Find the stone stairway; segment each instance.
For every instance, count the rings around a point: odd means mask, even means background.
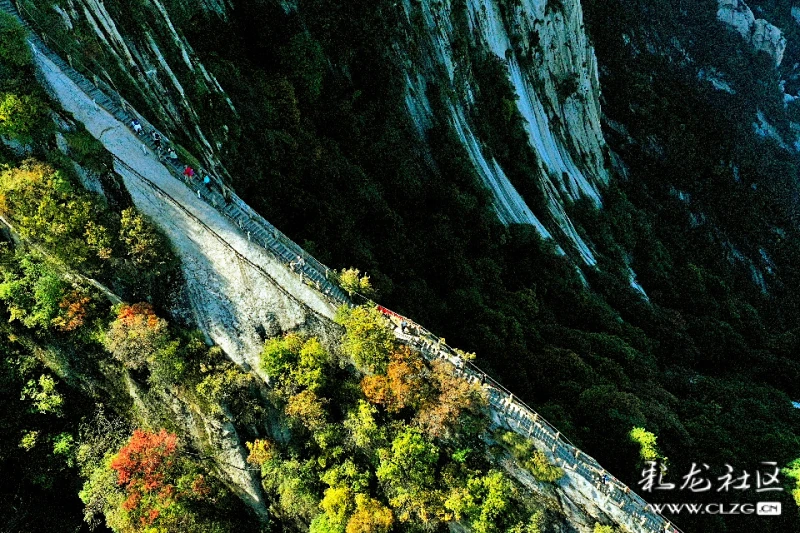
[[[557,465],[562,467],[570,478],[584,481],[576,488],[591,500],[602,494],[601,508],[619,523],[625,525],[629,531],[637,531],[653,533],[683,533],[680,529],[655,511],[649,504],[627,486],[609,473],[592,457],[584,453],[567,439],[553,426],[499,383],[470,362],[465,360],[453,349],[427,330],[406,318],[389,311],[387,317],[394,327],[400,319],[407,321],[413,334],[403,333],[396,329],[395,334],[398,340],[417,349],[429,360],[443,359],[454,365],[454,372],[471,383],[479,384],[486,392],[495,422],[533,441],[538,449],[545,451]],[[603,475],[608,475],[608,482],[604,484],[600,481]]]
[[[495,421],[534,442],[538,448],[546,451],[555,463],[565,469],[570,483],[589,500],[597,500],[598,494],[603,494],[597,506],[629,530],[653,533],[682,533],[627,486],[606,472],[595,459],[582,452],[542,417],[501,385],[423,327],[405,319],[412,327],[413,335],[394,330],[398,340],[416,348],[429,360],[440,358],[448,361],[454,366],[454,372],[470,382],[478,384],[485,390]],[[200,179],[194,180],[183,175],[184,162],[167,159],[162,161],[175,178],[185,183],[210,205],[233,221],[250,242],[262,247],[310,283],[334,305],[353,305],[354,299],[360,303],[373,303],[361,295],[355,295],[352,299],[339,287],[329,279],[330,270],[268,222],[230,190],[227,201],[221,190],[221,181],[217,179],[213,189],[200,185]],[[43,54],[99,105],[127,126],[135,118],[140,121],[148,132],[157,131],[126,102],[110,97],[53,51],[34,30],[28,38],[34,53]],[[33,29],[20,15],[11,0],[0,0],[0,9],[14,16],[28,28]],[[150,135],[146,134],[140,139],[156,154],[156,150]],[[156,185],[120,160],[127,167],[152,187]],[[400,316],[381,307],[391,320]],[[608,475],[609,481],[605,484],[599,483],[602,475]],[[159,189],[161,195],[171,199],[167,193]]]
[[[183,176],[184,163],[179,160],[164,158],[163,162],[176,178],[184,182],[203,199],[236,223],[244,235],[267,250],[280,261],[288,265],[296,272],[300,274],[335,304],[349,304],[349,299],[342,289],[329,280],[330,269],[309,255],[298,245],[250,208],[244,201],[230,190],[228,203],[221,192],[222,180],[213,176],[212,187],[207,187],[201,184],[202,177],[198,175],[195,180]],[[31,30],[29,40],[35,53],[42,53],[51,61],[101,107],[110,113],[124,124],[130,124],[134,118],[140,121],[144,127],[145,134],[141,136],[142,143],[154,153],[158,153],[150,133],[158,130],[122,100],[117,101],[106,94],[79,72],[50,49],[48,45],[20,15],[11,0],[0,0],[0,9],[13,15]],[[163,140],[169,137],[160,132]]]

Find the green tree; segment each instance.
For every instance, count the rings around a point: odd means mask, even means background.
[[[169,256],[167,243],[164,238],[147,218],[131,207],[122,211],[120,219],[120,240],[125,246],[127,257],[140,269],[153,269],[164,263],[165,257]]]
[[[286,517],[292,519],[298,518],[308,523],[319,514],[319,506],[318,489],[319,481],[316,472],[316,461],[303,461],[296,459],[283,460],[275,453],[271,459],[262,463],[262,483],[267,493],[275,498],[282,514]]]
[[[320,97],[326,65],[325,57],[320,44],[305,31],[296,34],[291,38],[289,44],[282,52],[281,65],[287,72],[297,92],[305,102],[313,104]]]
[[[30,142],[34,134],[39,131],[47,117],[47,106],[37,97],[32,95],[9,93],[1,93],[0,98],[0,134],[21,142]]]
[[[302,338],[297,334],[291,333],[281,338],[272,338],[266,341],[265,345],[260,355],[261,368],[266,372],[270,379],[270,383],[277,383],[293,369],[298,357],[303,344]]]
[[[794,487],[791,492],[796,505],[800,506],[800,458],[798,458],[789,463],[786,468],[782,469],[783,474],[794,481]]]
[[[73,467],[75,464],[75,440],[73,435],[69,433],[64,432],[57,435],[53,438],[53,455],[62,457],[65,463],[69,467]]]
[[[475,533],[494,533],[505,530],[511,520],[514,507],[512,499],[515,495],[514,486],[500,471],[492,470],[484,475],[469,477],[465,487],[460,487],[453,490],[444,504],[446,508],[454,513],[456,520],[466,520]]]
[[[509,533],[542,533],[546,525],[546,520],[544,512],[542,510],[538,510],[532,513],[527,522],[520,522],[516,524],[509,529]]]
[[[348,292],[351,296],[358,293],[368,297],[372,296],[374,292],[369,276],[366,275],[360,276],[360,270],[353,268],[349,268],[337,273],[337,277],[339,285]]]
[[[92,136],[81,123],[75,125],[74,129],[63,133],[69,147],[69,155],[81,166],[99,174],[109,171],[113,165],[113,159],[111,155],[105,148],[103,144]]]
[[[319,392],[325,385],[331,358],[317,338],[313,337],[304,342],[300,351],[296,366],[291,372],[292,382],[313,392]]]
[[[226,358],[219,347],[211,347],[201,364],[201,373],[204,377],[195,387],[196,391],[204,401],[207,407],[212,413],[219,415],[224,414],[224,407],[228,407],[234,414],[243,414],[245,419],[254,420],[263,412],[263,408],[252,397],[256,381],[253,375],[242,371]],[[197,347],[197,352],[205,354],[207,349],[204,344]],[[203,344],[198,338],[196,342]]]
[[[629,436],[631,440],[639,445],[639,450],[640,458],[645,462],[650,462],[660,460],[667,460],[660,453],[657,447],[657,436],[651,432],[647,431],[642,427],[635,427],[630,430]]]
[[[56,380],[51,376],[42,374],[37,381],[31,380],[28,382],[22,392],[22,400],[30,399],[36,411],[43,414],[52,414],[61,415],[64,401],[63,397],[56,389]]]
[[[344,326],[346,331],[341,346],[343,352],[354,361],[359,368],[371,373],[381,373],[385,372],[391,354],[394,350],[396,341],[381,312],[372,307],[358,307],[351,309],[343,305],[338,310],[335,318],[336,322]]]
[[[46,330],[56,321],[61,312],[61,304],[68,288],[67,283],[51,268],[46,264],[37,260],[33,256],[18,250],[13,258],[18,269],[8,269],[3,274],[3,279],[0,283],[0,297],[6,304],[10,315],[9,320],[13,321],[18,320],[28,328],[38,327]]]
[[[331,487],[325,490],[323,498],[320,503],[321,508],[327,516],[329,524],[335,525],[343,529],[347,522],[348,518],[355,508],[354,495],[351,489],[345,486],[339,486],[335,487]]]
[[[0,61],[14,67],[23,67],[29,64],[31,60],[31,52],[26,40],[27,36],[27,32],[15,17],[5,12],[0,12]]]
[[[525,463],[525,465],[537,481],[553,483],[562,478],[564,474],[563,469],[551,463],[543,452],[537,449]]]
[[[344,422],[344,426],[349,433],[350,438],[354,446],[367,450],[373,450],[375,446],[381,444],[385,437],[385,427],[378,424],[375,417],[378,413],[377,409],[367,401],[359,400],[357,406],[348,412]]]
[[[420,431],[408,427],[392,441],[391,449],[379,449],[380,463],[376,471],[377,478],[384,485],[390,504],[396,511],[400,522],[408,522],[414,520],[427,524],[434,521],[442,508],[442,495],[437,489],[436,465],[439,458],[439,448],[426,440]]]
[[[79,190],[60,172],[51,166],[29,158],[16,167],[0,171],[0,211],[17,223],[17,229],[22,236],[45,245],[47,252],[55,256],[68,265],[76,267],[97,266],[96,258],[103,260],[111,257],[112,249],[111,235],[100,219],[104,211],[88,194]]]
[[[309,533],[344,533],[345,529],[344,525],[335,522],[325,513],[320,513],[312,520],[309,526]]]

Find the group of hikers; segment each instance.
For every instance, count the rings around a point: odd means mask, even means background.
[[[199,175],[203,175],[201,182],[206,191],[209,192],[215,189],[220,193],[226,205],[228,205],[231,201],[230,189],[205,170],[200,169]],[[189,165],[184,165],[183,175],[190,183],[194,184],[199,174]]]
[[[226,205],[230,203],[231,199],[230,189],[215,178],[212,178],[211,174],[201,169],[199,174],[203,176],[202,184],[208,192],[215,188],[219,191]],[[166,158],[173,161],[177,161],[178,155],[172,146],[165,149],[165,141],[160,133],[153,129],[150,134],[152,141],[159,159]],[[197,174],[193,168],[189,165],[184,165],[183,175],[191,183],[195,183]],[[141,136],[145,135],[142,125],[135,117],[131,122],[131,128],[137,135]]]
[[[164,140],[160,133],[155,130],[153,130],[150,135],[156,150],[159,159],[165,157],[172,160],[177,160],[178,156],[175,150],[171,146],[164,151]],[[137,135],[141,136],[145,134],[144,130],[141,124],[137,119],[132,119],[130,126]]]

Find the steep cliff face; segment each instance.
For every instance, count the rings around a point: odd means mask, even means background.
[[[191,145],[209,166],[220,166],[216,153],[227,136],[221,122],[216,124],[200,117],[209,106],[215,109],[223,116],[236,117],[236,110],[217,79],[204,67],[183,33],[172,20],[176,17],[184,19],[199,11],[213,13],[224,22],[228,7],[224,0],[210,0],[186,5],[158,0],[130,4],[95,0],[71,0],[55,3],[26,1],[19,4],[23,12],[40,25],[48,24],[48,32],[61,47],[60,51],[78,67],[94,74],[96,82],[121,93],[150,116],[157,117],[162,127],[180,141]]]
[[[137,209],[152,217],[170,239],[184,267],[183,272],[198,325],[222,347],[233,360],[260,373],[257,355],[259,342],[248,345],[248,329],[253,327],[253,315],[268,308],[274,315],[266,335],[273,337],[286,330],[299,330],[317,337],[335,350],[338,333],[331,325],[332,307],[321,295],[301,283],[281,264],[260,256],[261,244],[243,241],[238,232],[215,210],[170,175],[127,127],[90,99],[90,95],[45,54],[36,52],[34,61],[48,92],[112,153],[116,160],[115,167]],[[169,424],[194,443],[196,448],[210,451],[216,469],[240,497],[264,521],[269,515],[255,470],[247,466],[245,450],[230,416],[210,416],[180,394],[144,386],[123,372],[122,378],[140,418],[153,425]],[[557,485],[543,483],[510,457],[490,459],[503,467],[531,493],[527,496],[549,508],[551,525],[561,531],[591,532],[597,522],[626,524],[636,530],[642,517],[636,516],[636,522],[608,502],[610,497],[595,486],[599,472],[587,463],[571,463],[566,461],[558,435],[535,419],[525,419],[540,426],[538,435],[533,425],[528,433],[537,447],[546,450],[547,456],[571,469]],[[506,397],[501,397],[491,411],[495,426],[522,432],[506,418]],[[514,406],[516,424],[531,415]],[[258,291],[247,281],[248,276],[263,277]],[[566,452],[571,462],[580,455],[569,447]],[[237,292],[237,284],[247,289],[247,293]],[[626,505],[624,496],[618,495],[622,502],[614,505]],[[227,259],[219,244],[228,248]],[[226,260],[234,257],[238,265]]]
[[[758,51],[767,52],[774,60],[777,67],[781,64],[787,43],[780,29],[763,19],[756,19],[748,5],[739,0],[718,0],[719,6],[717,14],[718,19],[735,30]]]
[[[94,102],[89,95],[43,54],[36,52],[34,60],[43,85],[49,94],[116,157],[115,169],[135,207],[153,220],[170,240],[177,257],[181,260],[183,279],[183,297],[173,311],[176,316],[182,315],[224,351],[230,359],[266,383],[269,379],[258,363],[265,339],[293,331],[315,336],[333,351],[338,342],[339,328],[332,322],[334,306],[267,252],[262,243],[252,242],[232,222],[202,200],[196,192],[176,180],[131,130]],[[156,393],[127,376],[113,372],[108,386],[120,386],[114,379],[122,381],[141,418],[149,424],[177,426],[180,434],[199,449],[212,455],[214,468],[246,505],[262,520],[268,520],[269,514],[256,470],[248,465],[245,446],[230,416],[210,415],[190,399],[168,390]],[[103,184],[87,176],[86,188],[104,196]],[[87,381],[89,388],[98,386],[75,370],[74,379]]]
[[[140,140],[124,125],[94,103],[46,57],[39,55],[40,69],[51,93],[102,142],[107,139],[107,149],[127,163],[116,167],[136,207],[153,219],[170,239],[182,262],[186,293],[199,327],[235,361],[259,371],[258,356],[265,338],[300,329],[318,336],[331,346],[336,330],[332,325],[333,307],[267,252],[261,243],[253,245],[233,223],[199,198],[195,192],[176,180],[156,159],[155,154],[143,149]],[[160,187],[161,194],[148,185],[143,176]]]
[[[579,233],[566,213],[566,204],[585,197],[600,207],[602,187],[608,180],[604,140],[600,127],[599,89],[596,58],[583,30],[583,17],[580,2],[573,0],[562,2],[527,1],[519,3],[483,2],[425,2],[403,2],[403,39],[395,43],[394,60],[405,66],[407,110],[423,140],[434,118],[447,121],[460,140],[474,171],[491,193],[498,218],[505,224],[532,224],[543,238],[554,239],[563,251],[574,252],[579,264],[594,265],[596,261],[585,236]],[[135,6],[91,0],[77,0],[49,5],[23,0],[20,5],[38,18],[60,26],[61,43],[79,38],[86,43],[72,51],[76,65],[96,74],[99,82],[106,82],[174,136],[198,149],[205,163],[225,173],[219,153],[228,140],[229,126],[242,119],[220,84],[198,58],[181,29],[200,13],[217,18],[219,25],[230,26],[231,10],[236,10],[236,3],[208,2],[195,5],[149,0]],[[476,127],[475,96],[482,90],[473,74],[475,60],[487,54],[503,62],[504,75],[515,93],[514,112],[520,119],[536,162],[529,172],[509,178],[507,165],[498,161]],[[444,116],[436,118],[427,92],[433,84],[443,90],[434,107],[444,106]],[[303,6],[283,6],[287,10],[297,9],[303,17]]]
[[[409,110],[422,135],[432,121],[432,108],[427,96],[428,83],[445,86],[444,98],[450,121],[486,187],[492,192],[498,217],[506,224],[533,224],[544,238],[554,238],[566,247],[577,249],[584,263],[593,265],[595,261],[591,251],[564,211],[564,203],[587,197],[597,206],[601,205],[601,191],[609,176],[604,165],[605,142],[600,127],[599,89],[596,59],[583,30],[583,17],[580,2],[541,2],[533,1],[501,3],[487,0],[462,2],[404,2],[404,10],[410,28],[399,48],[407,66],[407,101]],[[523,177],[538,184],[545,198],[545,211],[531,212],[531,199],[523,200],[498,162],[475,133],[474,121],[469,118],[475,106],[475,94],[481,90],[474,77],[472,60],[478,54],[490,54],[503,62],[503,71],[517,97],[512,104],[522,118],[530,147],[536,155],[538,164],[534,174]]]
[[[796,107],[797,31],[759,3],[700,1],[687,4],[633,0],[598,2],[408,2],[380,5],[380,22],[390,22],[392,42],[367,59],[348,48],[338,57],[332,36],[346,42],[360,35],[337,35],[342,18],[314,18],[325,2],[286,2],[276,7],[294,26],[274,40],[294,52],[271,58],[246,89],[267,101],[265,113],[237,117],[222,91],[191,93],[193,72],[178,50],[190,50],[174,38],[193,25],[186,17],[198,12],[232,35],[240,29],[237,8],[268,3],[243,1],[185,6],[184,2],[82,5],[97,22],[105,8],[118,29],[91,33],[117,67],[93,65],[127,100],[145,102],[137,111],[168,127],[188,123],[184,142],[203,152],[205,164],[228,157],[227,131],[260,116],[250,134],[270,131],[238,156],[240,169],[259,152],[276,157],[250,174],[252,198],[302,199],[273,211],[304,221],[318,217],[307,249],[333,255],[341,246],[343,261],[387,269],[406,260],[411,267],[392,280],[374,276],[409,307],[440,319],[483,355],[510,386],[523,391],[590,451],[635,483],[637,454],[627,439],[632,425],[655,429],[673,461],[690,461],[705,453],[727,462],[728,443],[747,441],[735,454],[741,459],[765,442],[733,432],[739,411],[762,399],[751,394],[753,361],[766,361],[757,379],[786,408],[785,390],[796,392],[791,317],[797,219]],[[221,218],[201,208],[214,230],[235,242],[234,250],[215,241],[208,228],[148,189],[132,170],[117,166],[138,208],[159,220],[181,255],[195,322],[237,362],[256,368],[262,338],[295,329],[333,338],[328,303]],[[559,527],[590,531],[594,520],[624,521],[603,509],[597,489],[569,473],[569,488],[543,490],[549,505],[561,508]],[[494,211],[491,224],[461,215],[483,201],[451,173],[446,180],[440,141],[444,131],[456,140],[452,158],[466,160],[464,175],[473,171]],[[111,35],[116,32],[136,63],[155,65],[171,84],[152,109],[140,92],[157,94],[155,83],[118,72],[127,55]],[[91,131],[126,158],[139,148],[135,137],[105,117]],[[409,150],[399,128],[383,139],[380,122],[396,104],[419,152]],[[372,75],[376,56],[400,73],[381,92],[363,81]],[[61,20],[58,32],[92,25],[62,3],[47,11]],[[774,434],[794,435],[788,413],[777,410],[760,421]],[[225,437],[234,467],[242,467],[243,450],[228,427],[215,426]],[[228,470],[257,509],[262,507],[253,478]],[[574,263],[557,262],[522,225],[531,227]],[[220,65],[255,65],[229,52],[211,68],[228,91]],[[420,226],[430,249],[393,236]],[[141,154],[135,164],[159,179],[162,173],[151,154]],[[395,157],[409,169],[395,177],[377,161]],[[583,270],[592,287],[587,292],[570,270],[575,264],[602,266]],[[93,104],[85,98],[73,111],[93,124]],[[514,464],[505,466],[534,492],[541,488]],[[583,31],[583,6],[601,65],[600,69]],[[372,144],[380,146],[366,166],[353,155]],[[404,194],[434,182],[431,198]],[[721,368],[737,387],[714,385]],[[181,191],[177,204],[194,205],[193,191]],[[311,162],[306,176],[292,166],[304,156]],[[477,259],[469,264],[451,251],[458,246]],[[600,101],[603,108],[609,151],[600,128]],[[415,203],[408,218],[391,208]],[[785,376],[773,376],[774,360],[788,369]],[[452,199],[456,209],[440,209],[441,198]],[[254,49],[263,53],[273,42],[264,38]],[[465,238],[457,230],[474,225],[479,229]],[[73,64],[88,60],[76,47]],[[608,159],[621,179],[609,179]],[[343,152],[351,158],[346,165],[334,157]],[[176,408],[181,419],[191,422],[191,414]],[[323,143],[306,133],[317,127]],[[369,142],[347,144],[349,135]],[[331,240],[344,227],[347,238]],[[370,248],[361,242],[387,240]],[[707,391],[694,386],[708,379]],[[342,202],[351,213],[334,210]]]

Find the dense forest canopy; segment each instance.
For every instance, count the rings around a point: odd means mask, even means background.
[[[481,365],[621,479],[636,487],[644,458],[666,457],[675,482],[696,462],[711,464],[715,478],[729,465],[753,472],[763,460],[786,466],[800,456],[800,414],[791,401],[800,399],[797,196],[798,157],[753,131],[757,111],[791,120],[794,107],[784,107],[778,85],[781,72],[715,21],[716,2],[583,1],[588,30],[599,59],[608,144],[626,165],[603,192],[602,210],[580,200],[567,210],[594,246],[599,267],[580,270],[529,226],[502,226],[442,108],[441,89],[434,81],[427,87],[436,120],[421,140],[405,110],[402,73],[390,52],[400,26],[393,2],[302,0],[289,13],[273,2],[239,0],[225,25],[213,14],[175,0],[167,3],[198,54],[224,86],[243,120],[234,121],[203,94],[189,94],[204,117],[230,125],[230,140],[221,152],[237,191],[262,214],[327,264],[368,272],[378,300],[477,354]],[[36,86],[24,47],[11,36],[0,49],[0,135],[36,146],[35,160],[23,161],[2,146],[1,209],[37,247],[2,249],[4,356],[3,439],[1,461],[22,485],[7,487],[8,501],[53,501],[50,517],[21,516],[31,531],[46,519],[80,521],[78,502],[64,503],[59,493],[79,493],[78,470],[89,481],[80,494],[94,518],[104,513],[112,529],[123,530],[136,520],[163,521],[166,528],[255,527],[249,518],[235,521],[241,507],[168,426],[136,429],[133,416],[101,443],[98,414],[88,421],[94,403],[66,378],[52,375],[33,354],[43,346],[68,358],[58,364],[98,375],[119,364],[148,391],[175,388],[210,413],[232,407],[237,425],[250,440],[251,464],[260,471],[279,525],[310,524],[315,531],[387,531],[391,528],[434,527],[453,515],[479,531],[499,527],[536,532],[547,516],[521,501],[514,485],[473,453],[477,431],[470,422],[454,441],[447,427],[433,427],[432,402],[448,406],[447,393],[469,394],[391,344],[380,354],[350,354],[356,365],[345,371],[309,339],[287,337],[266,343],[264,369],[278,380],[271,404],[301,441],[256,439],[246,428],[259,413],[259,386],[192,333],[167,322],[170,288],[180,283],[175,263],[154,267],[153,258],[169,255],[162,237],[122,199],[105,208],[83,191],[50,143],[52,105]],[[529,204],[541,203],[542,191],[525,179],[534,157],[522,141],[521,116],[504,103],[516,97],[493,59],[471,49],[479,91],[472,117]],[[685,531],[788,531],[799,518],[789,496],[781,518],[689,516],[675,518]],[[142,479],[125,474],[137,454],[156,454],[175,493],[141,496]],[[59,273],[66,267],[98,279],[133,304],[111,309],[89,288],[73,289]],[[696,65],[717,66],[729,75],[735,96],[697,82]],[[147,14],[144,3],[107,2],[131,35]],[[103,156],[77,127],[67,134],[84,165],[104,167]],[[761,288],[732,250],[750,257],[770,256],[772,273]],[[786,2],[752,2],[776,24],[790,26]],[[627,266],[631,265],[650,300],[630,288]],[[431,389],[415,390],[416,373],[433,375]],[[109,404],[126,413],[131,407],[114,401],[120,391],[108,390]],[[53,36],[81,58],[69,34]],[[509,453],[525,445],[497,434]],[[544,481],[558,478],[546,465],[536,465]],[[716,501],[717,495],[692,495],[693,501]],[[647,498],[675,501],[675,495],[654,493]],[[694,64],[676,59],[685,47]],[[18,31],[5,21],[4,37]],[[211,512],[203,499],[222,503]],[[41,231],[57,222],[62,232]],[[625,124],[627,136],[609,124]]]

